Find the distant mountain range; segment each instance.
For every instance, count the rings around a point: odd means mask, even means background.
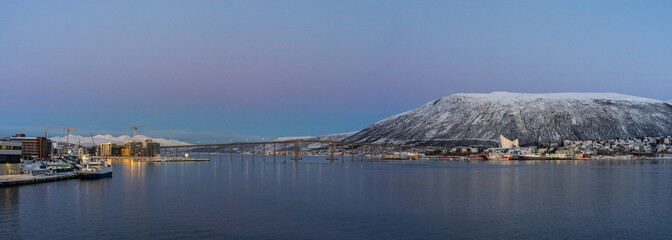
[[[282,137],[272,140],[275,142],[308,140],[319,141],[327,141],[340,142],[358,132],[349,132],[347,133],[340,133],[321,136],[316,136]],[[320,143],[299,143],[299,148],[302,152],[305,151],[327,149],[328,144]],[[229,152],[232,148],[234,152],[240,152],[241,148],[237,145],[232,147],[214,147],[210,148],[204,147],[191,149],[191,151],[211,151],[216,152],[220,151]],[[260,145],[254,145],[254,151],[259,154],[263,151],[272,152],[273,148],[273,144],[266,144],[266,146]],[[275,149],[277,152],[285,151],[285,144],[276,144]],[[287,151],[292,152],[295,146],[294,144],[286,144]],[[252,148],[249,146],[243,146],[242,151],[251,152]]]
[[[341,133],[315,137],[283,137],[273,140],[276,141],[285,141],[302,140],[325,141],[332,141],[337,142],[342,141],[347,138],[357,133],[358,132],[349,132],[347,133]],[[326,148],[329,144],[317,143],[303,143],[298,145],[302,151],[309,150],[322,149]],[[284,149],[284,146],[275,146],[279,150]],[[293,149],[294,145],[288,145],[287,148],[289,149]],[[259,149],[259,147],[256,148]]]
[[[672,104],[663,101],[614,93],[562,93],[534,94],[498,92],[487,94],[455,94],[432,101],[416,109],[396,115],[380,121],[343,140],[357,142],[432,145],[441,145],[445,146],[468,145],[496,146],[499,134],[511,139],[520,139],[521,144],[529,144],[537,142],[557,140],[573,140],[606,139],[672,135]]]
[[[97,135],[93,136],[93,139],[98,146],[102,143],[109,143],[122,144],[127,141],[133,140],[133,137],[128,135],[121,135],[116,137],[108,134],[103,135]],[[136,137],[136,141],[141,141],[148,138],[152,139],[154,142],[158,142],[163,146],[168,146],[189,145],[189,143],[173,139],[156,138],[152,138],[142,135],[138,134]],[[94,145],[91,136],[70,135],[69,138],[70,143],[75,144],[80,141],[83,146],[89,147]],[[56,142],[66,142],[66,136],[59,137],[58,135],[53,137],[49,137],[50,140]]]
[[[340,133],[321,136],[314,137],[314,136],[292,137],[284,137],[278,138],[272,141],[286,141],[301,140],[305,140],[326,141],[340,141],[357,133],[359,131],[353,131],[355,132]]]

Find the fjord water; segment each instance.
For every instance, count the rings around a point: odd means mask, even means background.
[[[116,239],[412,239],[555,238],[607,238],[672,239],[672,162],[664,160],[567,161],[549,162],[499,162],[390,161],[350,159],[329,162],[323,157],[306,157],[297,163],[280,157],[274,162],[271,156],[262,161],[261,156],[240,158],[214,155],[212,162],[156,163],[143,163],[126,160],[114,161],[114,177],[100,180],[72,180],[0,189],[0,239],[79,239],[83,238]]]

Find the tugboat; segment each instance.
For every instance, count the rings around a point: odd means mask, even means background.
[[[95,161],[91,161],[86,163],[85,167],[80,170],[80,173],[83,179],[98,179],[112,176],[113,168],[111,164],[108,160],[99,160]]]

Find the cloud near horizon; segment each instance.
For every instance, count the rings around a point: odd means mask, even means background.
[[[122,144],[127,141],[133,140],[133,137],[128,135],[121,135],[117,137],[107,134],[103,135],[97,135],[93,136],[93,140],[94,140],[96,144],[107,143],[111,143]],[[191,145],[189,143],[173,139],[157,138],[148,137],[143,135],[136,135],[136,141],[141,141],[148,138],[153,140],[155,142],[159,143],[163,146]],[[91,146],[93,145],[91,136],[70,135],[70,142],[75,143],[81,141],[82,145],[87,146]],[[66,135],[61,137],[50,137],[49,140],[56,142],[66,142]]]

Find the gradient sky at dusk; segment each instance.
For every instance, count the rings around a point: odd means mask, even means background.
[[[78,135],[99,134],[132,134],[131,126],[146,124],[151,126],[140,130],[146,135],[195,142],[217,142],[269,139],[282,136],[320,135],[360,130],[381,119],[414,108],[436,98],[460,92],[615,92],[664,100],[672,99],[672,1],[255,1],[1,1],[0,6],[0,90],[1,102],[0,137],[23,131],[31,135],[44,134],[43,126],[78,127]],[[65,135],[62,131],[52,130],[54,135]]]

